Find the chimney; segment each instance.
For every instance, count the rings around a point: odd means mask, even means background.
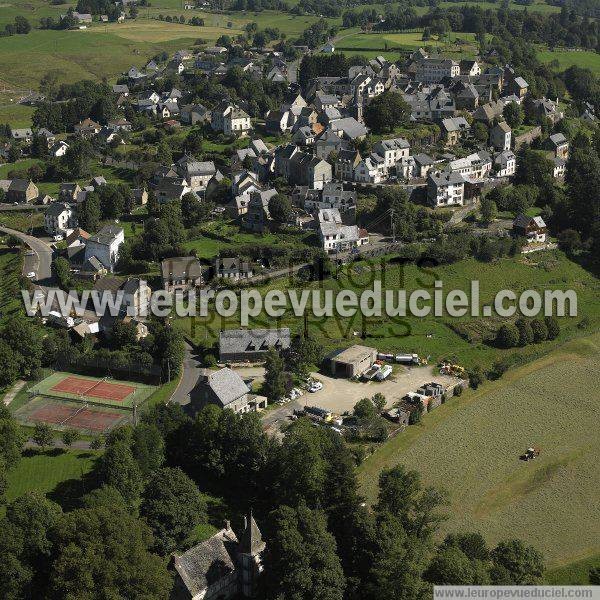
[[[231,529],[231,525],[229,520],[224,520],[224,527],[226,531],[230,531]]]

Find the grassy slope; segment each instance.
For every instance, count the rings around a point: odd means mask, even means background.
[[[447,488],[451,494],[450,518],[443,530],[478,529],[492,543],[512,535],[517,535],[536,545],[545,555],[550,565],[559,565],[600,552],[600,505],[596,502],[600,476],[600,444],[596,424],[600,415],[599,397],[594,384],[600,364],[600,334],[567,344],[543,358],[506,374],[500,381],[486,384],[476,392],[469,391],[426,417],[422,424],[389,441],[362,465],[359,471],[364,493],[372,500],[376,492],[377,475],[381,469],[400,462],[421,472],[426,483]],[[523,463],[518,456],[531,444],[543,449],[540,458],[532,463]]]
[[[549,63],[555,60],[559,63],[558,70],[563,70],[573,65],[592,70],[596,75],[600,75],[600,54],[590,51],[544,50],[538,50],[538,58],[545,63]]]
[[[497,292],[507,288],[517,291],[533,288],[543,292],[547,288],[567,289],[573,287],[578,292],[579,317],[561,319],[562,341],[573,335],[582,335],[576,325],[583,316],[589,316],[593,327],[598,321],[598,282],[590,273],[568,260],[559,252],[550,252],[527,258],[519,257],[485,265],[472,259],[455,264],[421,271],[415,265],[386,267],[383,289],[405,288],[408,294],[415,289],[432,288],[435,279],[443,281],[445,291],[460,289],[469,292],[471,280],[480,280],[482,304],[489,303]],[[423,356],[431,355],[433,359],[452,356],[465,365],[479,364],[489,366],[500,357],[519,353],[530,360],[552,349],[557,342],[548,342],[514,350],[500,350],[481,343],[471,343],[463,339],[448,327],[451,320],[430,315],[423,318],[411,317],[379,318],[367,323],[368,336],[364,343],[377,347],[382,352],[416,352]],[[357,342],[352,332],[361,330],[360,316],[352,318],[309,319],[309,331],[328,349]],[[175,322],[189,334],[193,322],[191,334],[195,339],[216,338],[220,329],[239,327],[239,319],[232,317],[226,320],[214,315],[205,319],[179,319]],[[361,273],[353,272],[352,277],[323,282],[325,290],[355,289],[359,294],[363,289],[371,287],[373,279],[382,279],[381,273],[363,265]],[[302,330],[302,319],[294,316],[290,310],[278,322],[279,326],[290,326],[294,332]],[[291,283],[286,279],[279,279],[263,289],[286,289],[294,285],[302,289],[302,284]],[[274,327],[274,319],[267,317],[251,319],[251,325],[258,327]],[[307,287],[316,289],[319,284],[314,283]],[[468,316],[459,320],[469,321]]]

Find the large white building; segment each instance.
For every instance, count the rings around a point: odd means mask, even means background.
[[[458,206],[464,205],[464,193],[465,179],[461,174],[453,172],[443,171],[436,171],[428,175],[427,182],[427,193],[428,199],[433,207]]]
[[[89,261],[90,258],[94,257],[101,262],[106,269],[112,272],[118,260],[120,247],[124,241],[124,230],[116,225],[105,225],[97,234],[90,237],[86,242],[85,255],[85,262]]]
[[[211,126],[213,130],[229,135],[243,136],[248,134],[252,127],[250,116],[242,109],[230,103],[223,101],[212,111],[211,120]]]
[[[50,205],[45,214],[45,230],[50,235],[64,234],[78,225],[74,210],[67,204],[57,202]]]
[[[319,237],[322,247],[326,252],[330,253],[338,251],[346,251],[368,243],[369,239],[366,230],[362,229],[355,225],[347,225],[343,224],[339,210],[335,209],[321,209],[318,214],[318,231]]]
[[[436,83],[447,77],[452,78],[456,77],[460,75],[460,67],[459,63],[449,58],[432,58],[428,57],[422,59],[417,63],[415,77],[416,81],[426,83]]]
[[[449,170],[454,173],[459,173],[466,179],[473,181],[479,181],[489,176],[492,168],[492,163],[491,156],[485,150],[472,154],[466,157],[450,161],[449,166]]]

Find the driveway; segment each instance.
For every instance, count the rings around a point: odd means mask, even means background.
[[[33,236],[28,235],[22,232],[5,227],[0,227],[1,232],[15,236],[22,240],[30,249],[33,253],[29,253],[25,255],[23,273],[25,276],[30,272],[34,272],[36,275],[33,281],[41,286],[49,286],[52,282],[52,272],[51,267],[53,252],[52,248],[45,242]]]
[[[305,393],[300,400],[303,405],[317,406],[339,414],[346,412],[351,412],[355,404],[362,398],[371,397],[377,393],[381,393],[385,396],[387,401],[386,406],[390,407],[409,392],[415,391],[422,385],[429,382],[436,382],[446,385],[457,383],[459,379],[439,374],[435,367],[429,366],[408,368],[397,366],[393,374],[387,379],[382,382],[375,381],[357,382],[341,378],[335,378],[316,373],[312,376],[323,383],[323,389],[315,393]]]

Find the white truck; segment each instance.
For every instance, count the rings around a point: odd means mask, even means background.
[[[420,360],[418,354],[399,354],[395,356],[395,362],[402,364],[411,364],[416,365],[420,364]]]
[[[384,380],[391,374],[393,370],[391,366],[389,365],[384,365],[381,369],[376,372],[374,378],[380,381]]]

